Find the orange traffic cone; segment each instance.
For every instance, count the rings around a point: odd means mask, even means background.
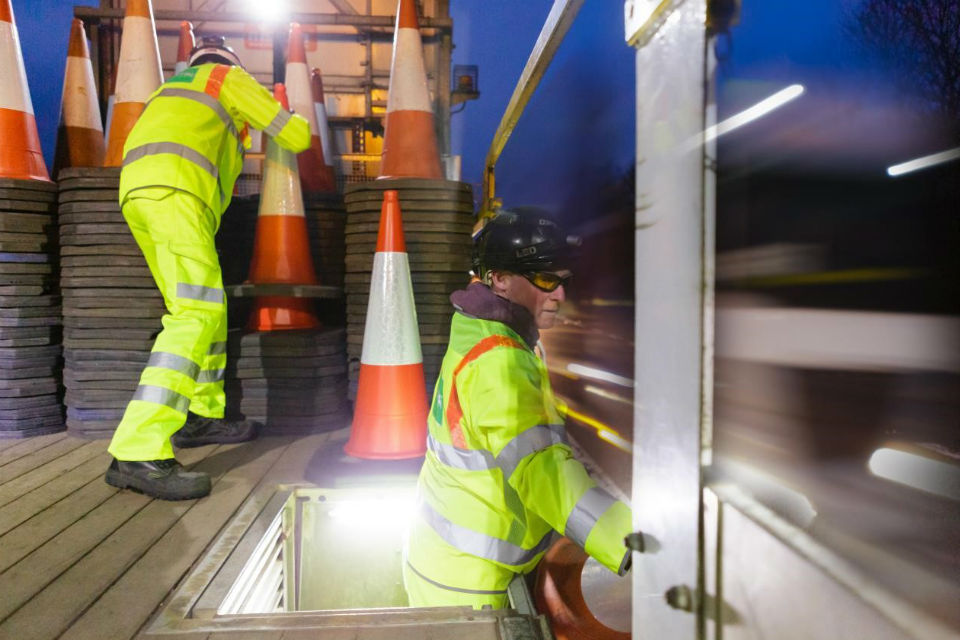
[[[0,98],[0,178],[50,181],[43,157],[19,41],[18,32],[14,20],[11,0],[0,0]]]
[[[354,457],[372,459],[399,459],[419,457],[425,454],[427,413],[426,392],[419,335],[407,253],[405,247],[398,194],[397,190],[385,190],[384,194],[366,318],[357,396],[351,434],[344,451]]]
[[[180,29],[177,58],[174,70],[174,75],[179,75],[182,71],[188,67],[190,54],[195,45],[195,39],[193,31],[193,25],[188,21],[182,21],[180,24]]]
[[[335,167],[333,157],[334,155],[325,101],[321,70],[317,68],[313,68],[311,72],[311,86],[319,134],[322,144],[322,148],[326,164],[331,167]]]
[[[150,95],[162,84],[163,80],[155,27],[150,0],[127,0],[118,66],[114,107],[109,128],[105,166],[116,167],[122,165],[123,147],[130,132],[143,110]]]
[[[310,76],[306,61],[306,56],[301,25],[297,23],[291,23],[290,27],[286,71],[286,84],[292,109],[309,121],[311,132],[311,147],[297,156],[304,191],[308,193],[325,193],[335,191],[336,187],[333,171],[325,159],[323,144],[318,127],[311,88]]]
[[[74,18],[71,29],[63,90],[61,117],[55,157],[55,171],[68,167],[99,167],[103,165],[104,155],[104,138],[96,89],[83,22]]]
[[[299,176],[293,153],[285,150],[268,138],[266,155],[263,166],[263,176],[253,256],[249,281],[256,284],[276,283],[285,284],[316,284],[317,280],[311,256]],[[258,296],[248,326],[251,330],[260,331],[315,328],[321,326],[313,312],[311,300],[287,296]],[[285,109],[289,108],[284,85],[276,84],[274,95]]]
[[[416,8],[413,0],[399,0],[386,116],[380,178],[398,178],[413,177],[442,179],[444,175],[441,166],[423,58],[423,53]]]

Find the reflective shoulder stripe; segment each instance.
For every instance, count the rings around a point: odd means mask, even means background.
[[[208,94],[193,90],[169,87],[170,88],[162,88],[151,100],[160,97],[176,97],[194,101],[203,104],[213,110],[233,137],[239,139],[239,135],[232,119],[229,115],[224,106],[214,97]]]
[[[429,578],[419,571],[407,560],[407,567],[419,578],[432,585],[445,590],[463,593],[482,595],[498,595],[507,593],[507,589],[501,590],[487,590],[460,588],[443,584]]]
[[[292,116],[292,114],[281,107],[280,109],[269,125],[262,131],[272,137],[278,136],[286,124],[288,123]]]
[[[218,99],[221,91],[223,82],[232,67],[228,65],[221,65],[215,66],[208,77],[204,92],[215,99]]]
[[[616,501],[608,492],[599,487],[593,487],[586,491],[573,508],[565,524],[564,535],[571,539],[579,545],[585,547],[587,538],[599,519]]]
[[[195,380],[200,370],[200,366],[188,358],[176,354],[165,352],[152,352],[146,366],[151,367],[163,368],[179,372]]]
[[[447,410],[447,422],[452,441],[456,447],[467,448],[460,423],[463,414],[458,395],[456,384],[457,376],[464,367],[478,358],[485,353],[497,347],[508,347],[524,349],[523,345],[510,337],[498,334],[486,337],[473,346],[461,360],[456,367],[452,376],[450,397]]]
[[[225,299],[224,290],[219,288],[215,288],[198,285],[194,285],[183,283],[177,283],[177,287],[176,294],[178,298],[188,299],[212,303],[222,304]]]
[[[225,368],[221,368],[219,369],[203,370],[199,372],[199,374],[196,379],[196,383],[208,383],[219,382],[225,379]]]
[[[170,142],[153,142],[130,149],[123,158],[123,166],[125,167],[145,157],[154,155],[167,154],[179,156],[195,164],[211,175],[214,179],[218,179],[218,170],[214,163],[195,150],[182,144]]]
[[[517,566],[527,564],[548,548],[551,542],[552,531],[547,533],[533,549],[527,549],[501,539],[486,535],[458,525],[448,520],[430,506],[426,501],[421,502],[420,514],[424,521],[447,543],[465,553],[504,564]]]
[[[227,345],[226,341],[212,342],[208,351],[208,355],[219,355],[227,353]]]
[[[190,398],[170,389],[152,385],[139,385],[131,400],[138,400],[163,405],[185,414],[187,413],[190,403]]]

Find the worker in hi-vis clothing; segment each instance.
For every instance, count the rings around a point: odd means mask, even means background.
[[[125,143],[119,195],[122,212],[163,296],[167,311],[137,388],[108,448],[114,459],[105,475],[106,482],[120,488],[129,488],[157,498],[175,500],[201,497],[210,493],[211,481],[206,474],[185,471],[175,459],[170,440],[179,447],[244,441],[255,437],[258,425],[250,421],[224,421],[225,399],[223,382],[226,359],[226,299],[214,239],[242,166],[244,150],[251,147],[247,124],[268,133],[283,148],[299,153],[310,146],[309,122],[287,111],[244,69],[235,53],[218,38],[204,40],[191,54],[189,67],[163,84],[150,98]]]
[[[455,308],[449,341],[428,417],[427,455],[419,476],[417,510],[404,551],[403,576],[411,606],[465,606],[502,608],[508,605],[507,585],[515,575],[532,571],[551,542],[555,531],[567,536],[612,571],[622,576],[630,567],[630,554],[623,541],[631,530],[631,510],[595,483],[572,454],[543,359],[536,353],[540,330],[553,326],[570,276],[571,238],[543,215],[523,215],[518,211],[500,211],[476,236],[473,272],[481,279],[449,296]]]

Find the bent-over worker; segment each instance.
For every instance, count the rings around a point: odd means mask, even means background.
[[[136,390],[108,448],[114,458],[106,474],[106,482],[120,488],[130,488],[161,499],[180,500],[208,495],[212,483],[206,474],[185,471],[175,458],[170,439],[179,447],[246,441],[256,436],[257,425],[251,421],[224,421],[225,399],[223,380],[226,361],[226,300],[214,239],[242,166],[244,150],[251,146],[247,125],[263,130],[284,148],[297,153],[310,147],[310,130],[306,120],[285,110],[242,66],[236,54],[218,38],[205,40],[191,53],[190,66],[154,92],[125,143],[119,195],[122,212],[162,294],[167,311]]]

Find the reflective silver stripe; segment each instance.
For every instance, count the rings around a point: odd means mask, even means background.
[[[212,342],[208,351],[208,355],[218,355],[225,354],[227,350],[227,345],[226,341]]]
[[[428,433],[427,442],[427,448],[436,455],[440,462],[448,466],[464,470],[472,471],[491,470],[497,467],[494,457],[490,452],[483,450],[467,450],[458,448],[453,445],[440,442]]]
[[[188,358],[171,353],[161,352],[152,352],[146,366],[151,367],[155,367],[173,370],[181,373],[196,381],[200,366]]]
[[[182,413],[186,414],[191,403],[189,398],[172,390],[157,386],[149,385],[139,385],[132,399],[164,405]]]
[[[240,138],[232,119],[223,106],[218,100],[206,93],[187,89],[169,88],[163,88],[151,101],[158,97],[179,97],[195,101],[204,104],[213,110],[221,120],[234,138]]]
[[[547,533],[534,548],[528,550],[507,541],[480,533],[466,528],[449,521],[424,501],[421,505],[421,516],[444,541],[461,551],[479,557],[509,565],[522,565],[529,562],[549,547],[552,532]]]
[[[179,143],[167,142],[156,142],[139,146],[129,150],[124,157],[123,162],[124,167],[147,156],[163,154],[177,155],[195,164],[211,175],[214,179],[218,179],[218,169],[213,163],[197,151]]]
[[[198,285],[192,285],[184,283],[177,283],[177,287],[176,294],[178,298],[182,298],[220,304],[224,303],[224,290],[220,288],[215,288]]]
[[[510,478],[518,465],[525,457],[533,453],[544,449],[555,444],[562,444],[566,443],[565,431],[563,425],[556,424],[538,425],[526,430],[517,436],[504,447],[496,458],[497,464],[502,470],[505,481]]]
[[[566,443],[565,431],[562,425],[537,425],[518,435],[505,446],[496,458],[487,450],[466,450],[438,441],[429,433],[427,441],[428,449],[433,452],[441,463],[459,469],[471,471],[489,470],[500,468],[503,472],[504,479],[509,479],[523,458],[535,452],[556,444]]]
[[[291,118],[292,114],[284,109],[281,108],[277,115],[273,119],[269,125],[262,131],[272,137],[278,136],[283,128]]]
[[[586,539],[598,520],[616,501],[608,492],[599,487],[593,487],[584,493],[571,512],[565,524],[564,535],[571,539],[582,547],[585,547]]]
[[[205,370],[201,371],[196,379],[197,383],[209,383],[218,382],[224,380],[225,374],[225,368],[213,370]]]
[[[427,577],[420,572],[407,560],[407,565],[410,570],[421,579],[436,587],[446,590],[463,593],[483,595],[497,595],[506,594],[508,590],[484,590],[460,588],[442,584]]]

